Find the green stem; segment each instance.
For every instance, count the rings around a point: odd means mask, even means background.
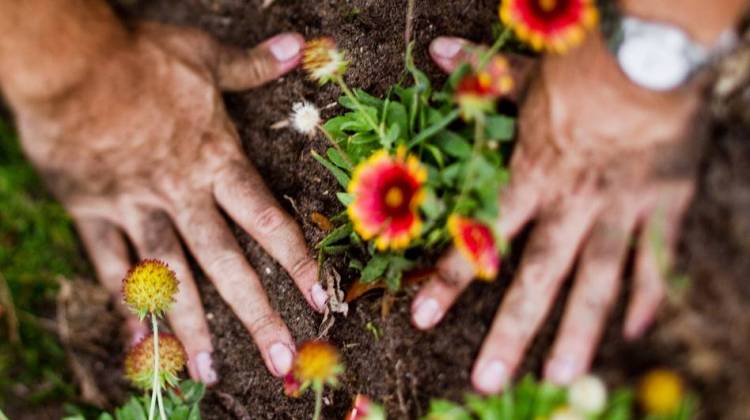
[[[354,104],[357,109],[364,117],[366,121],[371,127],[378,135],[383,144],[385,140],[385,134],[381,126],[376,123],[365,110],[364,106],[362,104],[357,98],[345,82],[341,76],[337,76],[335,80],[344,93]]]
[[[161,392],[161,385],[159,372],[160,362],[160,358],[158,334],[158,324],[156,316],[151,314],[153,338],[154,358],[152,392],[149,414],[149,420],[154,420],[155,412],[157,402],[159,407],[159,413],[161,420],[168,420],[165,413]]]
[[[485,138],[485,121],[483,113],[479,113],[474,116],[475,124],[475,138],[471,157],[469,161],[461,190],[456,202],[456,206],[463,200],[468,193],[467,185],[470,184],[466,180],[470,179],[474,176],[475,166],[475,160],[484,148]]]
[[[321,415],[322,407],[323,388],[324,388],[322,384],[316,384],[313,386],[315,393],[315,409],[314,413],[313,420],[319,420]]]
[[[483,69],[487,64],[492,57],[504,46],[508,39],[511,33],[510,27],[506,26],[493,44],[489,49],[482,53],[479,61],[477,70]]]
[[[346,161],[346,163],[353,167],[353,163],[346,152],[342,149],[340,145],[335,141],[331,135],[321,124],[316,127],[321,131],[331,144],[339,153],[342,158]]]

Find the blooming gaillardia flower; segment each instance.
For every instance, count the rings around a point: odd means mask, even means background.
[[[344,53],[338,50],[334,39],[329,37],[323,37],[307,41],[303,51],[302,65],[303,69],[307,72],[311,80],[317,81],[321,86],[342,76],[346,71],[348,64]]]
[[[128,307],[142,319],[149,313],[157,317],[162,316],[171,306],[174,301],[174,297],[178,290],[178,281],[174,272],[163,262],[156,260],[143,260],[129,271],[123,281],[122,292],[124,300]]]
[[[386,151],[381,149],[355,168],[348,190],[355,200],[348,206],[348,213],[353,223],[355,231],[365,240],[375,239],[375,245],[380,251],[405,249],[411,240],[421,233],[422,223],[418,210],[424,195],[422,186],[427,177],[427,172],[416,156],[407,155],[405,147],[400,147],[394,157]]]
[[[337,384],[338,375],[343,372],[343,366],[341,363],[339,354],[336,348],[327,342],[319,341],[310,341],[303,343],[299,348],[295,360],[293,370],[294,376],[302,385],[303,389],[310,385],[322,385],[326,384],[333,385]]]
[[[482,69],[468,74],[460,81],[456,89],[455,98],[460,108],[462,117],[466,120],[471,120],[479,113],[489,112],[493,110],[496,100],[502,96],[510,93],[513,88],[514,84],[509,65],[505,58],[497,56],[491,59]]]
[[[476,277],[485,280],[494,280],[499,270],[500,262],[499,254],[493,234],[489,227],[477,220],[454,214],[448,218],[448,228],[450,233],[453,238],[455,246],[474,267]]]
[[[587,31],[592,29],[597,25],[599,14],[594,0],[501,0],[499,12],[500,18],[503,23],[514,30],[517,37],[531,46],[535,50],[552,52],[561,54],[578,45],[582,42]]]
[[[151,389],[153,385],[154,363],[154,338],[151,334],[142,338],[127,354],[124,363],[124,371],[125,377],[138,387],[144,390]],[[159,344],[159,380],[162,387],[166,384],[175,385],[178,380],[177,375],[184,369],[187,359],[187,355],[180,341],[173,334],[160,333],[158,338]]]

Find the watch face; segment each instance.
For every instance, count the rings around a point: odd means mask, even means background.
[[[637,28],[626,28],[625,36],[617,52],[617,59],[622,70],[633,82],[641,86],[652,90],[663,91],[674,89],[686,82],[690,75],[693,67],[686,51],[690,42],[681,31],[672,28],[652,26],[647,27],[641,26]]]

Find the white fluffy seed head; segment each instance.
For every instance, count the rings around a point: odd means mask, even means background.
[[[605,408],[607,403],[607,390],[602,380],[595,376],[591,375],[585,375],[575,380],[568,389],[568,403],[574,410],[588,415],[591,414],[593,415],[601,413]]]
[[[310,136],[314,135],[317,128],[320,123],[320,112],[316,106],[306,101],[298,102],[293,104],[290,120],[293,128],[300,133]]]

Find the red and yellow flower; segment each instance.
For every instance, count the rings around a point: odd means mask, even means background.
[[[531,46],[534,50],[552,52],[561,54],[578,45],[583,41],[586,32],[596,27],[598,22],[599,14],[594,0],[501,0],[499,12],[500,18],[503,23],[514,30],[517,37]]]
[[[418,210],[424,195],[422,187],[427,177],[427,172],[416,156],[406,155],[406,150],[402,146],[393,157],[384,150],[378,151],[355,168],[348,190],[355,200],[348,206],[348,213],[356,231],[364,240],[375,240],[376,246],[380,251],[405,249],[414,237],[421,233],[422,223]]]
[[[334,39],[329,37],[321,37],[307,42],[303,50],[302,65],[303,69],[308,73],[310,79],[316,81],[321,85],[323,85],[340,77],[345,73],[348,66],[348,62],[344,53],[337,49],[336,43]]]
[[[494,280],[498,273],[500,265],[499,253],[491,229],[484,224],[474,219],[469,218],[454,214],[449,217],[448,222],[448,228],[450,233],[453,238],[455,246],[474,267],[476,277],[485,280]]]
[[[496,55],[480,71],[469,73],[460,81],[456,89],[455,97],[461,111],[462,117],[466,120],[471,120],[478,113],[491,112],[496,100],[502,96],[510,93],[514,86],[514,82],[510,72],[510,68],[506,59]]]

